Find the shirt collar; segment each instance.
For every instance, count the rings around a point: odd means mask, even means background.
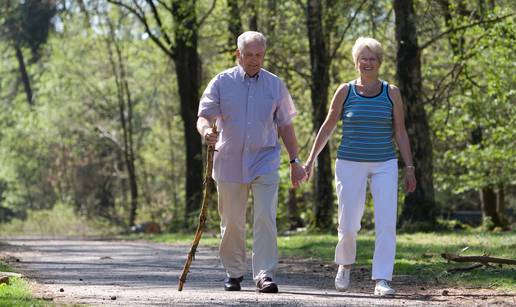
[[[258,72],[255,76],[251,77],[247,74],[241,65],[238,65],[238,74],[240,77],[242,81],[250,79],[253,79],[258,80],[260,75],[260,72]]]

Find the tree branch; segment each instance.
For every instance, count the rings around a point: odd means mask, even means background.
[[[495,23],[506,18],[516,15],[516,13],[501,16],[493,19],[483,20],[466,25],[459,27],[455,28],[451,28],[439,34],[420,46],[418,50],[422,50],[424,49],[438,40],[447,35],[453,33],[469,28],[475,26],[484,24]]]
[[[157,0],[158,3],[166,9],[169,13],[173,14],[173,11],[171,7],[166,4],[163,0]]]
[[[167,33],[163,30],[163,25],[158,11],[152,0],[146,0],[150,7],[153,14],[155,20],[159,28],[161,33],[162,33],[166,43],[167,43],[168,47],[167,49],[173,50],[173,44],[170,38]]]
[[[447,271],[448,273],[459,272],[463,272],[472,270],[484,266],[481,264],[477,264],[470,266],[461,268],[457,268],[449,269]]]
[[[512,265],[516,265],[516,260],[510,259],[498,258],[487,256],[460,256],[455,254],[447,253],[442,253],[441,256],[445,259],[456,262],[476,262],[480,263],[484,265],[488,265],[490,263],[505,264]]]
[[[361,10],[363,5],[367,2],[367,0],[363,0],[356,10],[346,26],[346,27],[342,33],[340,38],[338,42],[334,47],[332,52],[330,56],[330,62],[335,58],[337,51],[340,47],[344,39],[345,35],[351,26],[356,17]]]
[[[197,24],[198,27],[200,27],[211,13],[212,13],[215,7],[217,0],[213,0],[210,8],[206,14],[201,18]]]
[[[116,148],[120,150],[120,152],[124,153],[125,152],[122,145],[120,143],[114,136],[101,126],[100,125],[96,125],[98,126],[95,126],[95,131],[97,131],[99,133],[100,137],[108,140],[116,146]]]
[[[143,25],[145,29],[145,31],[161,50],[165,52],[171,59],[175,57],[172,46],[170,46],[170,49],[166,47],[160,39],[154,34],[153,34],[151,30],[144,12],[140,9],[140,13],[134,8],[119,1],[115,0],[106,0],[110,3],[126,9],[138,18]]]

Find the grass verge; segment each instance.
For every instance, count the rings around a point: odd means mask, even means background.
[[[7,283],[0,284],[0,306],[22,306],[20,307],[31,306],[37,307],[44,306],[51,306],[50,303],[40,299],[36,299],[32,297],[29,285],[25,279],[17,277],[10,277],[8,285]],[[10,272],[13,270],[4,263],[0,262],[0,271],[5,272]]]
[[[111,226],[105,221],[101,219],[89,220],[76,214],[71,206],[59,203],[55,205],[52,209],[42,210],[29,210],[27,218],[23,220],[18,219],[14,219],[8,223],[4,224],[0,223],[0,234],[3,236],[22,236],[26,235],[33,236],[39,235],[46,236],[98,236],[118,234],[123,230],[119,227]]]
[[[397,251],[395,263],[395,275],[409,275],[424,283],[452,286],[490,288],[502,290],[516,290],[516,267],[507,265],[478,268],[467,272],[455,273],[446,273],[447,269],[469,266],[469,263],[449,263],[439,255],[444,252],[459,253],[463,256],[472,255],[488,255],[501,258],[516,259],[516,231],[509,232],[489,233],[474,230],[449,232],[400,234],[397,237]],[[337,239],[336,235],[325,234],[299,233],[294,235],[278,237],[278,245],[281,257],[287,257],[316,260],[324,262],[332,262],[334,257],[334,250]],[[357,266],[371,266],[374,249],[374,233],[367,232],[359,234],[357,242]],[[190,244],[193,238],[193,234],[184,234],[177,234],[150,235],[129,236],[133,239],[144,239],[164,243]],[[200,245],[214,247],[218,246],[220,240],[217,235],[208,233],[203,235]],[[252,239],[247,239],[248,248],[252,246]]]

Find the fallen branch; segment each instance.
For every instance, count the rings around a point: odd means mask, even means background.
[[[510,259],[498,258],[486,256],[460,256],[455,254],[447,253],[442,253],[441,256],[445,259],[456,262],[475,262],[480,263],[483,265],[487,265],[490,263],[505,264],[512,265],[516,265],[516,260]]]
[[[469,271],[480,267],[485,266],[482,264],[477,264],[470,266],[461,268],[457,268],[449,269],[447,271],[448,273],[461,272]]]

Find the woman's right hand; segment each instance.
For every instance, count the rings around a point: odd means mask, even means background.
[[[313,174],[313,170],[314,162],[312,161],[307,161],[303,167],[304,167],[306,175],[306,181],[309,181],[311,178]]]

